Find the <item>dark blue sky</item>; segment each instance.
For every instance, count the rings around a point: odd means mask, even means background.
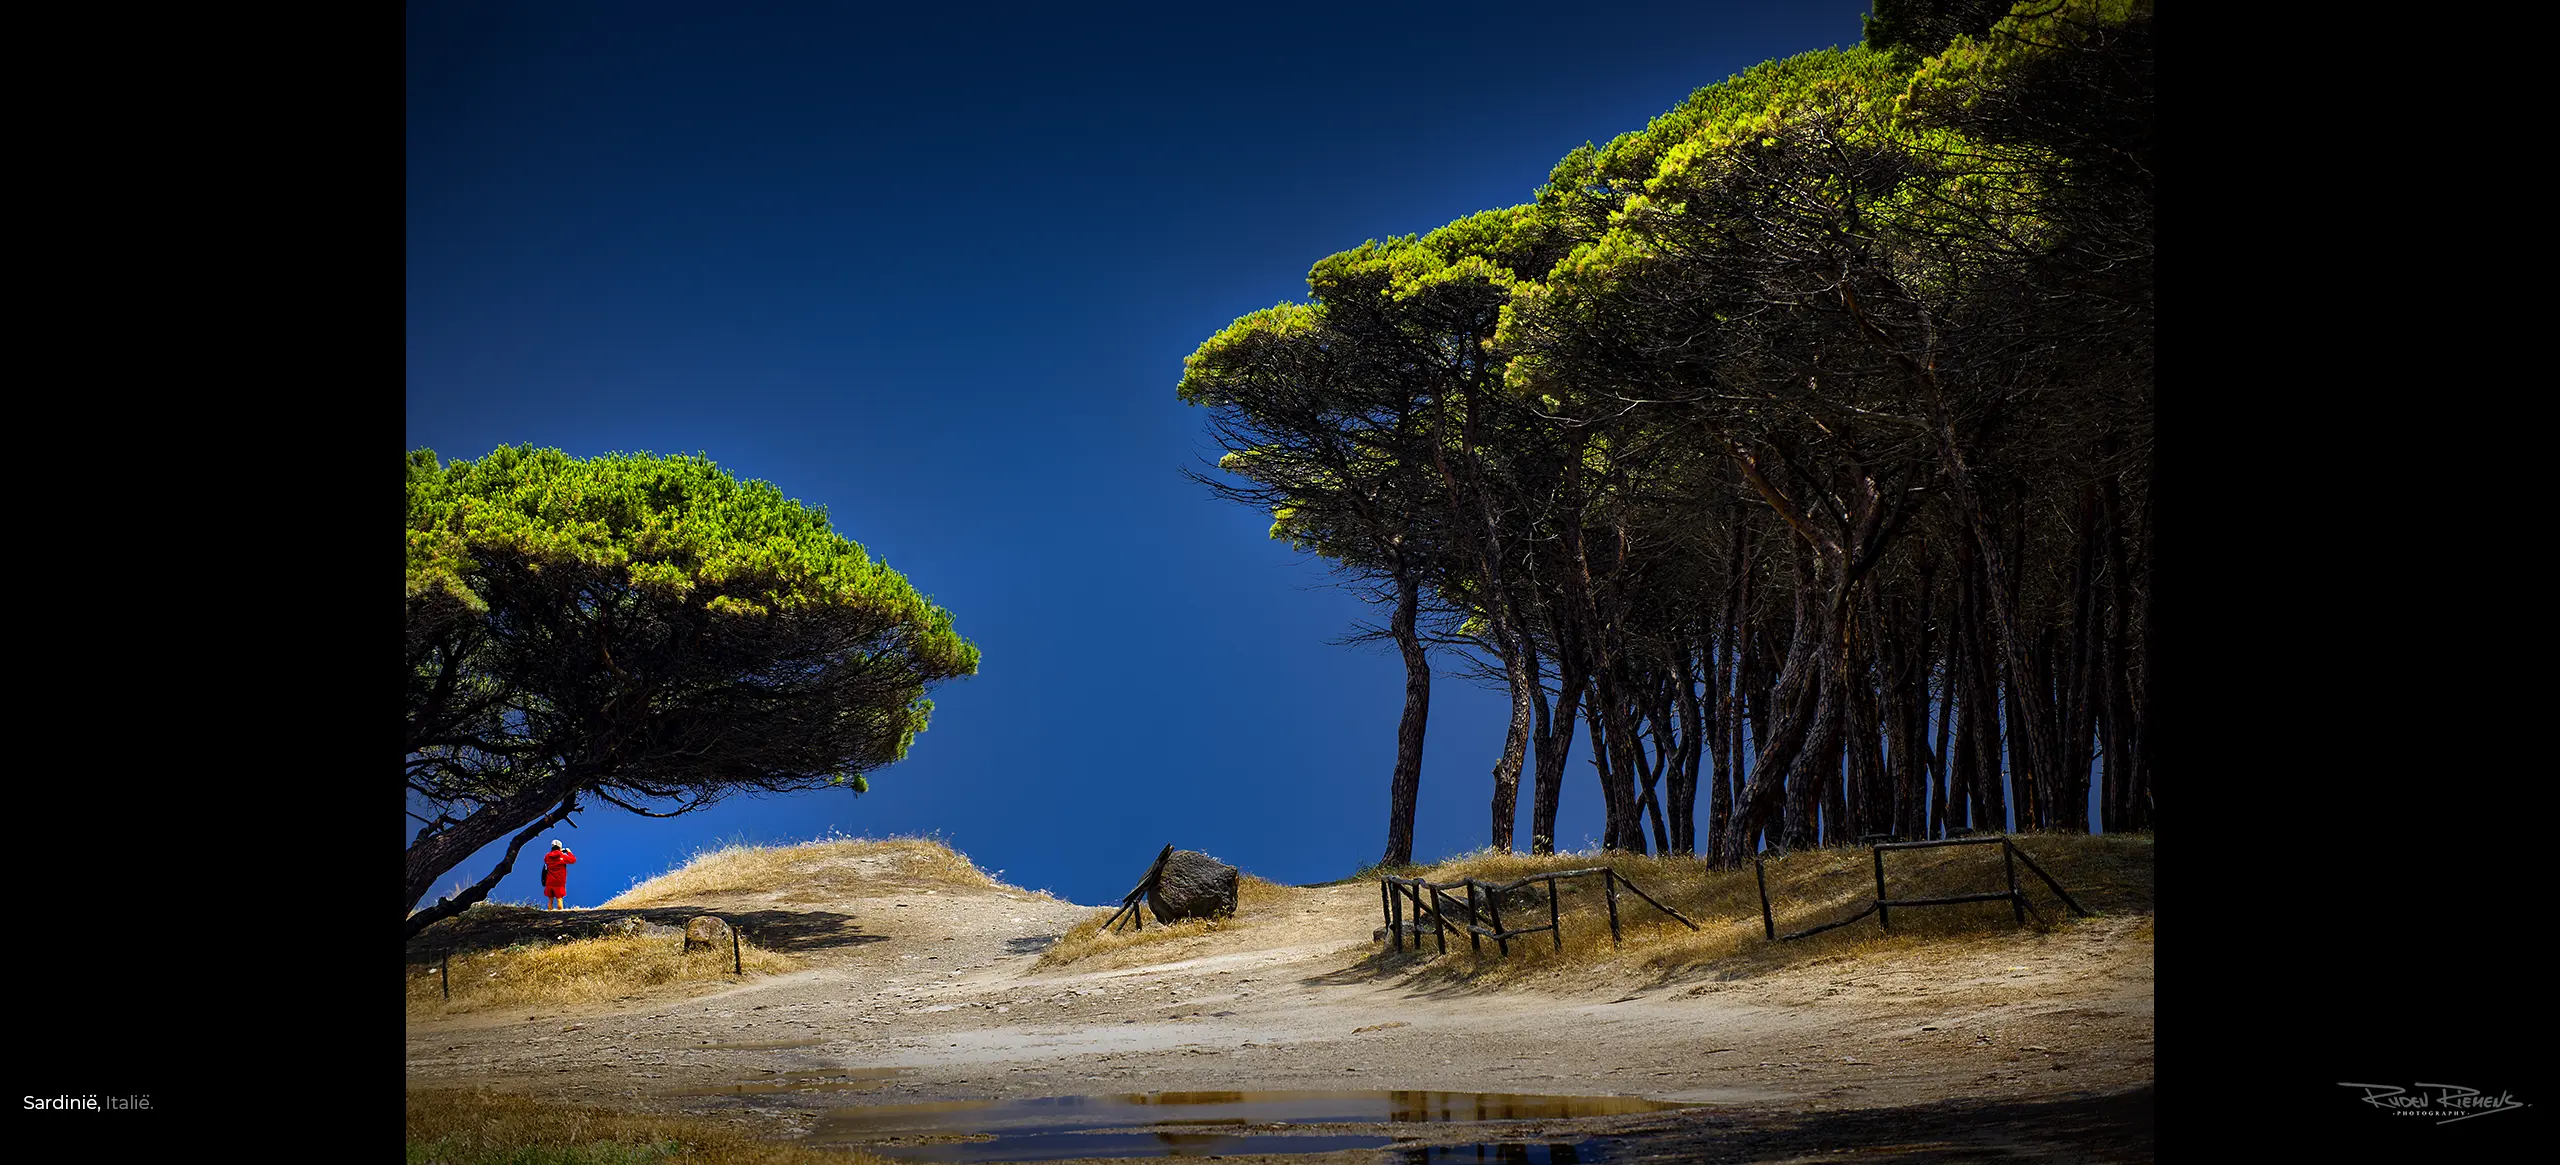
[[[699,452],[810,504],[942,605],[984,653],[982,675],[946,686],[908,761],[873,774],[871,793],[742,800],[672,821],[595,809],[558,832],[579,852],[570,901],[588,906],[718,840],[936,832],[1005,879],[1088,903],[1117,898],[1167,840],[1288,883],[1339,877],[1380,854],[1402,669],[1391,651],[1329,646],[1365,608],[1264,533],[1269,518],[1214,502],[1177,472],[1208,452],[1200,415],[1173,396],[1183,356],[1240,314],[1305,296],[1304,272],[1327,253],[1525,200],[1566,150],[1640,127],[1690,92],[1765,59],[1857,41],[1865,0],[1759,3],[1210,5],[1002,10],[981,6],[553,4],[417,3],[407,8],[406,446],[469,459],[520,441],[571,452]],[[1505,709],[1500,693],[1445,679],[1435,686],[1415,848],[1424,859],[1481,846]],[[1579,741],[1558,826],[1567,847],[1598,833],[1600,801]],[[537,899],[532,848],[496,898]],[[494,851],[446,879],[476,880]]]

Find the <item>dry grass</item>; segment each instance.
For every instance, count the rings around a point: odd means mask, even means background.
[[[895,837],[883,839],[833,838],[787,846],[730,845],[697,853],[680,867],[648,879],[603,904],[605,908],[631,908],[696,902],[713,895],[781,891],[786,901],[825,900],[830,897],[933,888],[1030,892],[998,882],[939,839],[927,837]]]
[[[820,1150],[761,1140],[730,1124],[702,1118],[631,1113],[548,1102],[484,1090],[412,1090],[407,1094],[405,1160],[411,1165],[632,1165],[645,1162],[719,1162],[746,1165],[894,1165],[882,1157],[860,1151]]]
[[[683,951],[680,936],[650,936],[573,939],[453,955],[450,964],[452,1000],[445,999],[437,965],[408,969],[406,1007],[412,1016],[459,1014],[499,1007],[600,1003],[692,984],[709,986],[735,982],[731,949]],[[742,941],[736,954],[750,977],[798,969],[799,960]]]
[[[1258,915],[1287,900],[1289,888],[1249,874],[1239,874],[1237,915],[1226,919],[1191,919],[1168,924],[1146,923],[1143,930],[1133,929],[1125,919],[1115,932],[1102,929],[1118,908],[1103,909],[1070,927],[1061,937],[1042,952],[1034,966],[1040,969],[1060,967],[1098,955],[1204,937],[1254,924]]]
[[[2012,942],[2021,930],[2005,901],[1897,910],[1890,934],[1871,918],[1808,938],[1772,943],[1765,939],[1753,870],[1719,871],[1691,858],[1589,853],[1544,856],[1480,853],[1459,856],[1410,875],[1441,883],[1465,877],[1500,883],[1547,871],[1608,866],[1700,926],[1694,933],[1623,890],[1619,902],[1624,944],[1611,944],[1601,879],[1579,878],[1558,883],[1563,950],[1545,932],[1512,941],[1507,960],[1487,941],[1477,953],[1463,949],[1463,932],[1452,930],[1450,950],[1437,970],[1474,979],[1509,981],[1608,967],[1638,978],[1669,978],[1709,965],[1726,978],[1746,977],[1781,967],[1834,958],[1860,958],[1975,942]],[[2152,910],[2152,841],[2148,835],[2028,835],[2018,835],[2019,845],[2088,908],[2102,913],[2147,914]],[[1799,852],[1766,862],[1772,911],[1780,935],[1848,917],[1874,898],[1872,851],[1859,848]],[[2006,883],[1999,848],[1986,845],[1888,853],[1888,892],[1897,899],[2000,890]],[[2026,929],[2044,932],[2069,923],[2060,901],[2021,864],[2019,882],[2036,910]],[[1514,891],[1503,904],[1505,926],[1542,924],[1547,913],[1543,885]]]

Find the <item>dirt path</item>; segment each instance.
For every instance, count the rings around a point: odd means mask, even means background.
[[[782,920],[809,914],[832,924],[801,927],[807,969],[684,1000],[578,1009],[534,1008],[410,1021],[406,1065],[411,1086],[478,1084],[578,1101],[747,1119],[771,1136],[804,1137],[838,1106],[945,1100],[1193,1090],[1362,1089],[1637,1095],[1710,1108],[1507,1127],[1504,1139],[1616,1133],[1610,1159],[1784,1160],[1840,1144],[1969,1146],[1994,1156],[2148,1160],[2148,1086],[2152,1076],[2152,947],[2147,917],[2099,917],[2059,929],[1884,961],[1841,959],[1738,980],[1602,981],[1496,991],[1430,974],[1431,961],[1383,954],[1372,938],[1378,898],[1369,884],[1289,890],[1282,905],[1222,934],[1116,951],[1059,970],[1034,967],[1038,950],[1093,909],[1022,892],[844,885],[825,903],[722,894],[698,908]],[[2037,1127],[2095,1130],[2058,1148],[2005,1135],[1983,1115],[2003,1106],[2079,1117],[2017,1118]],[[1482,1126],[1395,1125],[1394,1135],[1431,1142],[1484,1140]],[[1274,1162],[1400,1160],[1364,1149]]]

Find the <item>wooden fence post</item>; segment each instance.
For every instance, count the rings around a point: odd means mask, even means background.
[[[1500,914],[1498,896],[1488,887],[1485,895],[1489,914],[1500,954],[1507,958],[1508,951],[1507,938]]]
[[[1766,889],[1764,864],[1761,858],[1754,854],[1755,878],[1758,886],[1764,924],[1764,935],[1768,941],[1775,941],[1774,922]]]
[[[1603,867],[1604,885],[1613,945],[1621,943],[1621,932],[1616,885],[1616,876],[1612,867]]]
[[[1400,891],[1391,894],[1392,914],[1390,925],[1391,937],[1395,950],[1401,953],[1404,949],[1403,936],[1403,896]]]
[[[1884,866],[1883,849],[1880,847],[1873,849],[1877,907],[1880,923],[1886,931],[1890,931],[1889,910],[1886,905],[1887,901]]]
[[[1562,948],[1558,910],[1557,886],[1555,877],[1550,876],[1546,881],[1550,919],[1550,931],[1555,951],[1560,953]]]
[[[1468,892],[1467,909],[1470,929],[1469,938],[1471,953],[1480,953],[1481,945],[1481,937],[1479,933],[1479,911],[1477,905],[1477,884],[1470,878],[1463,881]]]
[[[440,961],[440,976],[442,980],[444,1001],[450,1001],[450,978],[449,974],[450,952],[445,952]]]
[[[733,974],[743,975],[740,929],[732,925],[733,951]]]
[[[2022,925],[2025,920],[2023,899],[2018,890],[2014,843],[2004,836],[2002,841],[2008,889],[2011,899],[2015,921]]]

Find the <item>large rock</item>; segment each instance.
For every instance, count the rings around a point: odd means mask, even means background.
[[[1168,923],[1185,918],[1215,918],[1231,916],[1236,912],[1239,880],[1238,869],[1197,851],[1176,851],[1170,856],[1148,898],[1148,905],[1158,921]]]
[[[686,925],[684,949],[689,951],[702,947],[727,948],[731,942],[731,927],[722,919],[716,916],[704,915],[691,918]]]

